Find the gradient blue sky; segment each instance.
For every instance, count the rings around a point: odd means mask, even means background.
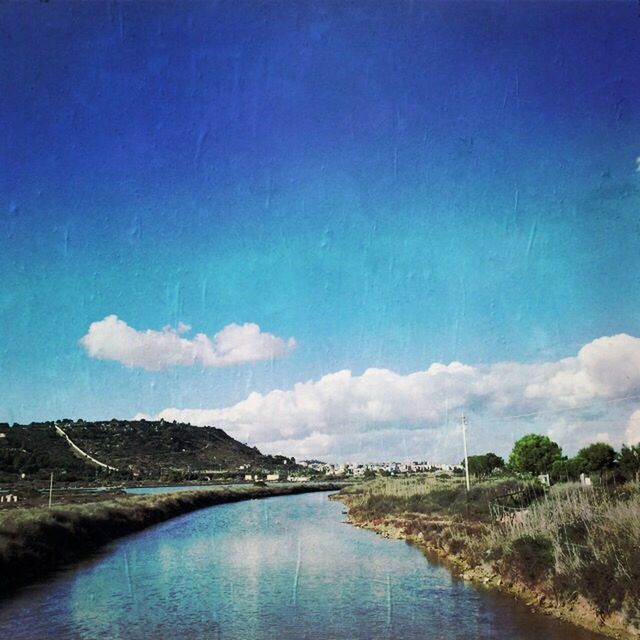
[[[401,375],[425,369],[432,363],[552,362],[572,355],[595,338],[622,333],[640,337],[640,176],[635,169],[640,146],[640,26],[637,3],[214,2],[51,3],[1,3],[0,107],[2,168],[0,175],[0,420],[24,422],[65,417],[99,419],[157,413],[168,407],[202,409],[234,405],[254,390],[263,394],[347,368],[358,376],[369,367],[389,368]],[[230,323],[256,322],[266,332],[297,339],[298,347],[285,358],[224,368],[184,367],[153,372],[88,357],[79,342],[91,324],[112,313],[140,331],[183,322],[211,336]],[[357,451],[370,456],[398,450],[384,440]],[[349,456],[355,451],[334,443],[320,454]],[[432,452],[426,439],[415,454]]]

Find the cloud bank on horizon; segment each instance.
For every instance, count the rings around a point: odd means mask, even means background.
[[[278,452],[297,456],[366,457],[369,451],[388,450],[394,457],[405,452],[414,458],[418,451],[431,450],[435,455],[455,457],[459,446],[455,429],[444,429],[454,423],[462,410],[476,417],[483,426],[482,448],[503,449],[512,445],[513,421],[517,423],[517,437],[528,430],[546,431],[566,447],[576,448],[596,439],[618,444],[640,440],[640,409],[630,415],[629,406],[640,397],[640,339],[626,334],[597,338],[582,347],[575,356],[550,362],[536,363],[501,362],[487,365],[469,365],[458,362],[447,364],[433,363],[425,370],[403,375],[387,369],[369,368],[360,376],[346,370],[328,374],[318,380],[297,383],[289,390],[277,389],[265,394],[253,392],[244,400],[228,407],[207,409],[167,408],[152,417],[221,427],[238,439],[249,442],[268,452]],[[136,418],[152,418],[139,413]]]
[[[200,365],[204,367],[223,367],[278,358],[287,355],[296,345],[295,338],[283,339],[260,329],[259,325],[252,323],[239,324],[233,323],[227,325],[211,338],[203,333],[197,333],[191,340],[182,336],[192,328],[181,322],[174,328],[168,326],[159,331],[155,330],[138,331],[113,314],[91,324],[87,333],[79,341],[89,356],[96,359],[117,361],[128,367],[139,367],[149,371],[154,371],[177,366]]]

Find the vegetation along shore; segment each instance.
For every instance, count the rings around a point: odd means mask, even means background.
[[[17,588],[35,581],[55,569],[88,555],[110,541],[186,513],[215,505],[251,499],[339,489],[342,485],[334,483],[310,483],[299,485],[276,485],[214,488],[205,490],[135,496],[129,495],[83,504],[73,504],[0,511],[0,597],[7,596]]]
[[[468,580],[507,591],[536,609],[614,638],[637,638],[640,633],[640,459],[640,444],[617,453],[603,442],[583,449],[574,459],[563,459],[559,447],[543,436],[526,436],[517,443],[507,465],[494,454],[469,458],[474,481],[468,492],[461,477],[426,475],[401,478],[381,477],[345,488],[334,497],[348,505],[350,522],[388,537],[403,538],[446,561],[453,571]],[[553,486],[546,486],[547,475],[536,475],[550,468]],[[571,479],[582,474],[582,483]]]

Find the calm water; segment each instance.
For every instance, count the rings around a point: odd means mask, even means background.
[[[183,516],[110,545],[102,554],[18,595],[0,607],[0,639],[72,638],[237,639],[404,639],[592,639],[597,637],[532,613],[509,598],[456,581],[445,568],[428,563],[416,548],[342,523],[341,504],[329,501],[326,494],[307,494],[221,505]]]
[[[199,490],[204,490],[222,487],[231,487],[250,486],[252,483],[243,483],[217,484],[195,485],[158,486],[150,487],[128,487],[124,489],[125,493],[136,495],[149,494],[171,493],[172,492]]]

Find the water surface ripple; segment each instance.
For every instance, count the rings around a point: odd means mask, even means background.
[[[50,638],[119,639],[301,640],[306,639],[384,640],[533,639],[589,640],[599,637],[529,611],[527,607],[497,593],[472,586],[452,577],[447,569],[427,562],[419,550],[401,541],[383,539],[373,533],[342,523],[342,505],[316,493],[256,500],[212,507],[177,518],[109,545],[102,553],[55,575],[46,582],[27,588],[0,606],[0,637],[13,640]]]

